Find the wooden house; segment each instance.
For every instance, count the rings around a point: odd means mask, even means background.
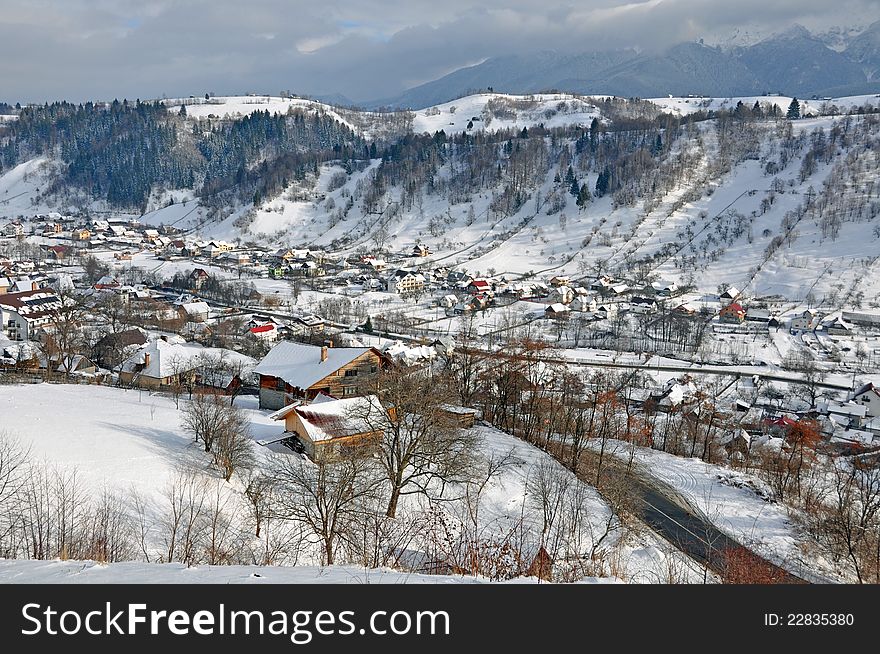
[[[384,432],[380,427],[390,419],[394,419],[393,410],[385,409],[375,395],[350,398],[336,399],[320,393],[308,404],[300,403],[287,405],[269,416],[275,420],[284,420],[285,432],[281,437],[262,442],[284,442],[294,449],[303,451],[314,462],[328,463],[353,455],[368,455],[383,437]]]
[[[260,379],[259,406],[265,409],[279,409],[298,399],[311,399],[321,393],[335,397],[342,398],[364,395],[374,388],[381,368],[387,361],[380,351],[371,347],[345,347],[335,348],[329,345],[320,346],[284,341],[274,346],[254,370]]]

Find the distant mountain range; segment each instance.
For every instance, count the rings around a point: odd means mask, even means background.
[[[386,107],[419,109],[451,100],[467,93],[492,87],[495,92],[528,93],[552,89],[583,94],[607,94],[630,97],[700,94],[718,97],[761,94],[769,92],[802,97],[855,95],[880,92],[880,20],[858,33],[837,33],[833,42],[825,35],[815,35],[799,25],[750,45],[730,47],[712,46],[693,42],[676,45],[658,54],[645,54],[632,49],[574,54],[545,51],[533,54],[493,57],[477,65],[457,70],[439,79],[411,88],[397,96],[366,103],[367,108]]]

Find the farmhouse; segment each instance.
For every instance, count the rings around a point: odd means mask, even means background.
[[[416,244],[413,248],[412,253],[411,253],[413,257],[425,257],[430,255],[430,251],[427,245],[421,244]]]
[[[284,420],[285,431],[281,438],[272,440],[285,442],[294,449],[303,451],[311,460],[324,463],[340,459],[359,451],[366,454],[379,442],[384,433],[378,426],[393,417],[393,410],[389,411],[389,417],[383,416],[386,410],[375,395],[351,398],[337,399],[319,393],[309,404],[298,403],[285,406],[269,416],[275,420]]]
[[[210,311],[209,305],[203,301],[197,301],[193,302],[187,302],[178,306],[178,312],[181,319],[188,321],[199,322],[203,322],[208,319]]]
[[[790,331],[792,332],[812,330],[815,325],[816,313],[808,308],[791,319],[790,326]]]
[[[573,290],[568,285],[559,285],[551,290],[547,298],[553,303],[569,304],[574,300],[575,294]]]
[[[746,316],[746,311],[739,303],[733,302],[722,308],[718,315],[721,322],[738,324],[743,322]]]
[[[729,286],[728,288],[719,295],[719,299],[723,301],[727,301],[731,302],[739,298],[741,294],[740,290],[733,286]]]
[[[385,360],[377,349],[368,347],[345,347],[317,346],[285,341],[276,344],[254,370],[260,379],[259,406],[266,409],[279,409],[297,399],[312,399],[319,393],[341,398],[362,395],[369,387],[374,385],[380,369]]]
[[[545,312],[545,316],[552,318],[562,318],[567,317],[571,310],[565,305],[561,303],[555,303],[546,307]]]
[[[159,339],[147,344],[124,361],[119,370],[120,384],[151,389],[180,385],[206,388],[227,393],[234,392],[241,384],[241,377],[252,364],[252,359],[228,350],[207,348],[191,343],[173,343]]]

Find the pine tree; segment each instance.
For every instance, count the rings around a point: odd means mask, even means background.
[[[600,124],[597,118],[594,117],[591,123],[590,130],[590,142],[594,149],[597,144],[600,130]]]
[[[187,112],[185,104],[182,104],[180,109],[179,112],[179,116],[183,117],[187,117]]]
[[[578,183],[576,179],[572,180],[569,191],[573,197],[578,198],[580,193],[581,186]]]
[[[787,113],[787,118],[791,120],[796,120],[801,118],[801,113],[800,104],[795,96],[791,102],[788,108]]]
[[[595,189],[595,193],[596,197],[603,197],[608,190],[610,179],[610,172],[607,165],[602,172],[598,176]]]
[[[657,134],[655,141],[652,147],[652,156],[658,156],[662,152],[663,146],[662,138],[660,134]]]
[[[363,331],[368,334],[373,332],[373,328],[370,316],[368,315],[363,325]]]
[[[587,184],[583,184],[580,189],[578,194],[576,204],[582,211],[592,199],[592,196],[588,187]]]

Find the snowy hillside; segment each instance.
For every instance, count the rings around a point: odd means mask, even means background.
[[[305,168],[276,195],[256,198],[256,205],[233,198],[208,209],[192,189],[156,189],[140,219],[149,225],[171,225],[197,236],[268,246],[309,246],[344,254],[362,250],[406,251],[419,241],[429,246],[433,254],[418,263],[488,274],[567,274],[582,278],[600,269],[624,275],[635,265],[647,266],[648,272],[710,292],[725,282],[758,294],[783,294],[795,301],[808,296],[873,297],[872,274],[876,247],[877,187],[872,183],[877,127],[873,115],[844,115],[849,111],[871,111],[880,100],[867,96],[801,102],[802,119],[787,125],[783,119],[736,123],[735,134],[715,120],[703,120],[670,134],[653,127],[663,144],[647,172],[617,181],[624,189],[601,197],[595,191],[601,170],[595,168],[617,147],[609,136],[631,149],[641,147],[638,132],[616,131],[616,120],[662,121],[660,111],[685,117],[701,110],[733,110],[739,103],[784,115],[792,99],[776,95],[733,98],[658,98],[646,103],[562,95],[515,96],[480,93],[413,113],[381,114],[340,109],[310,100],[256,96],[184,100],[189,122],[266,110],[280,115],[297,108],[331,116],[368,139],[381,135],[426,133],[423,143],[410,136],[393,147],[420,162],[421,171],[404,173],[379,155],[348,161],[327,161]],[[85,204],[81,197],[44,196],[55,164],[42,158],[23,163],[0,176],[0,215],[15,216]],[[602,152],[592,143],[590,157],[578,155],[579,141],[597,118],[606,134]],[[577,179],[596,195],[579,207],[565,176],[570,161]],[[527,143],[536,150],[522,159],[529,179],[517,180],[509,149]],[[442,129],[456,145],[431,142],[428,136]],[[544,130],[542,138],[519,139],[521,129]],[[178,101],[167,101],[170,114],[180,111]],[[92,210],[107,211],[105,203],[91,201]],[[507,129],[513,136],[491,136]],[[471,155],[477,142],[481,156]]]

